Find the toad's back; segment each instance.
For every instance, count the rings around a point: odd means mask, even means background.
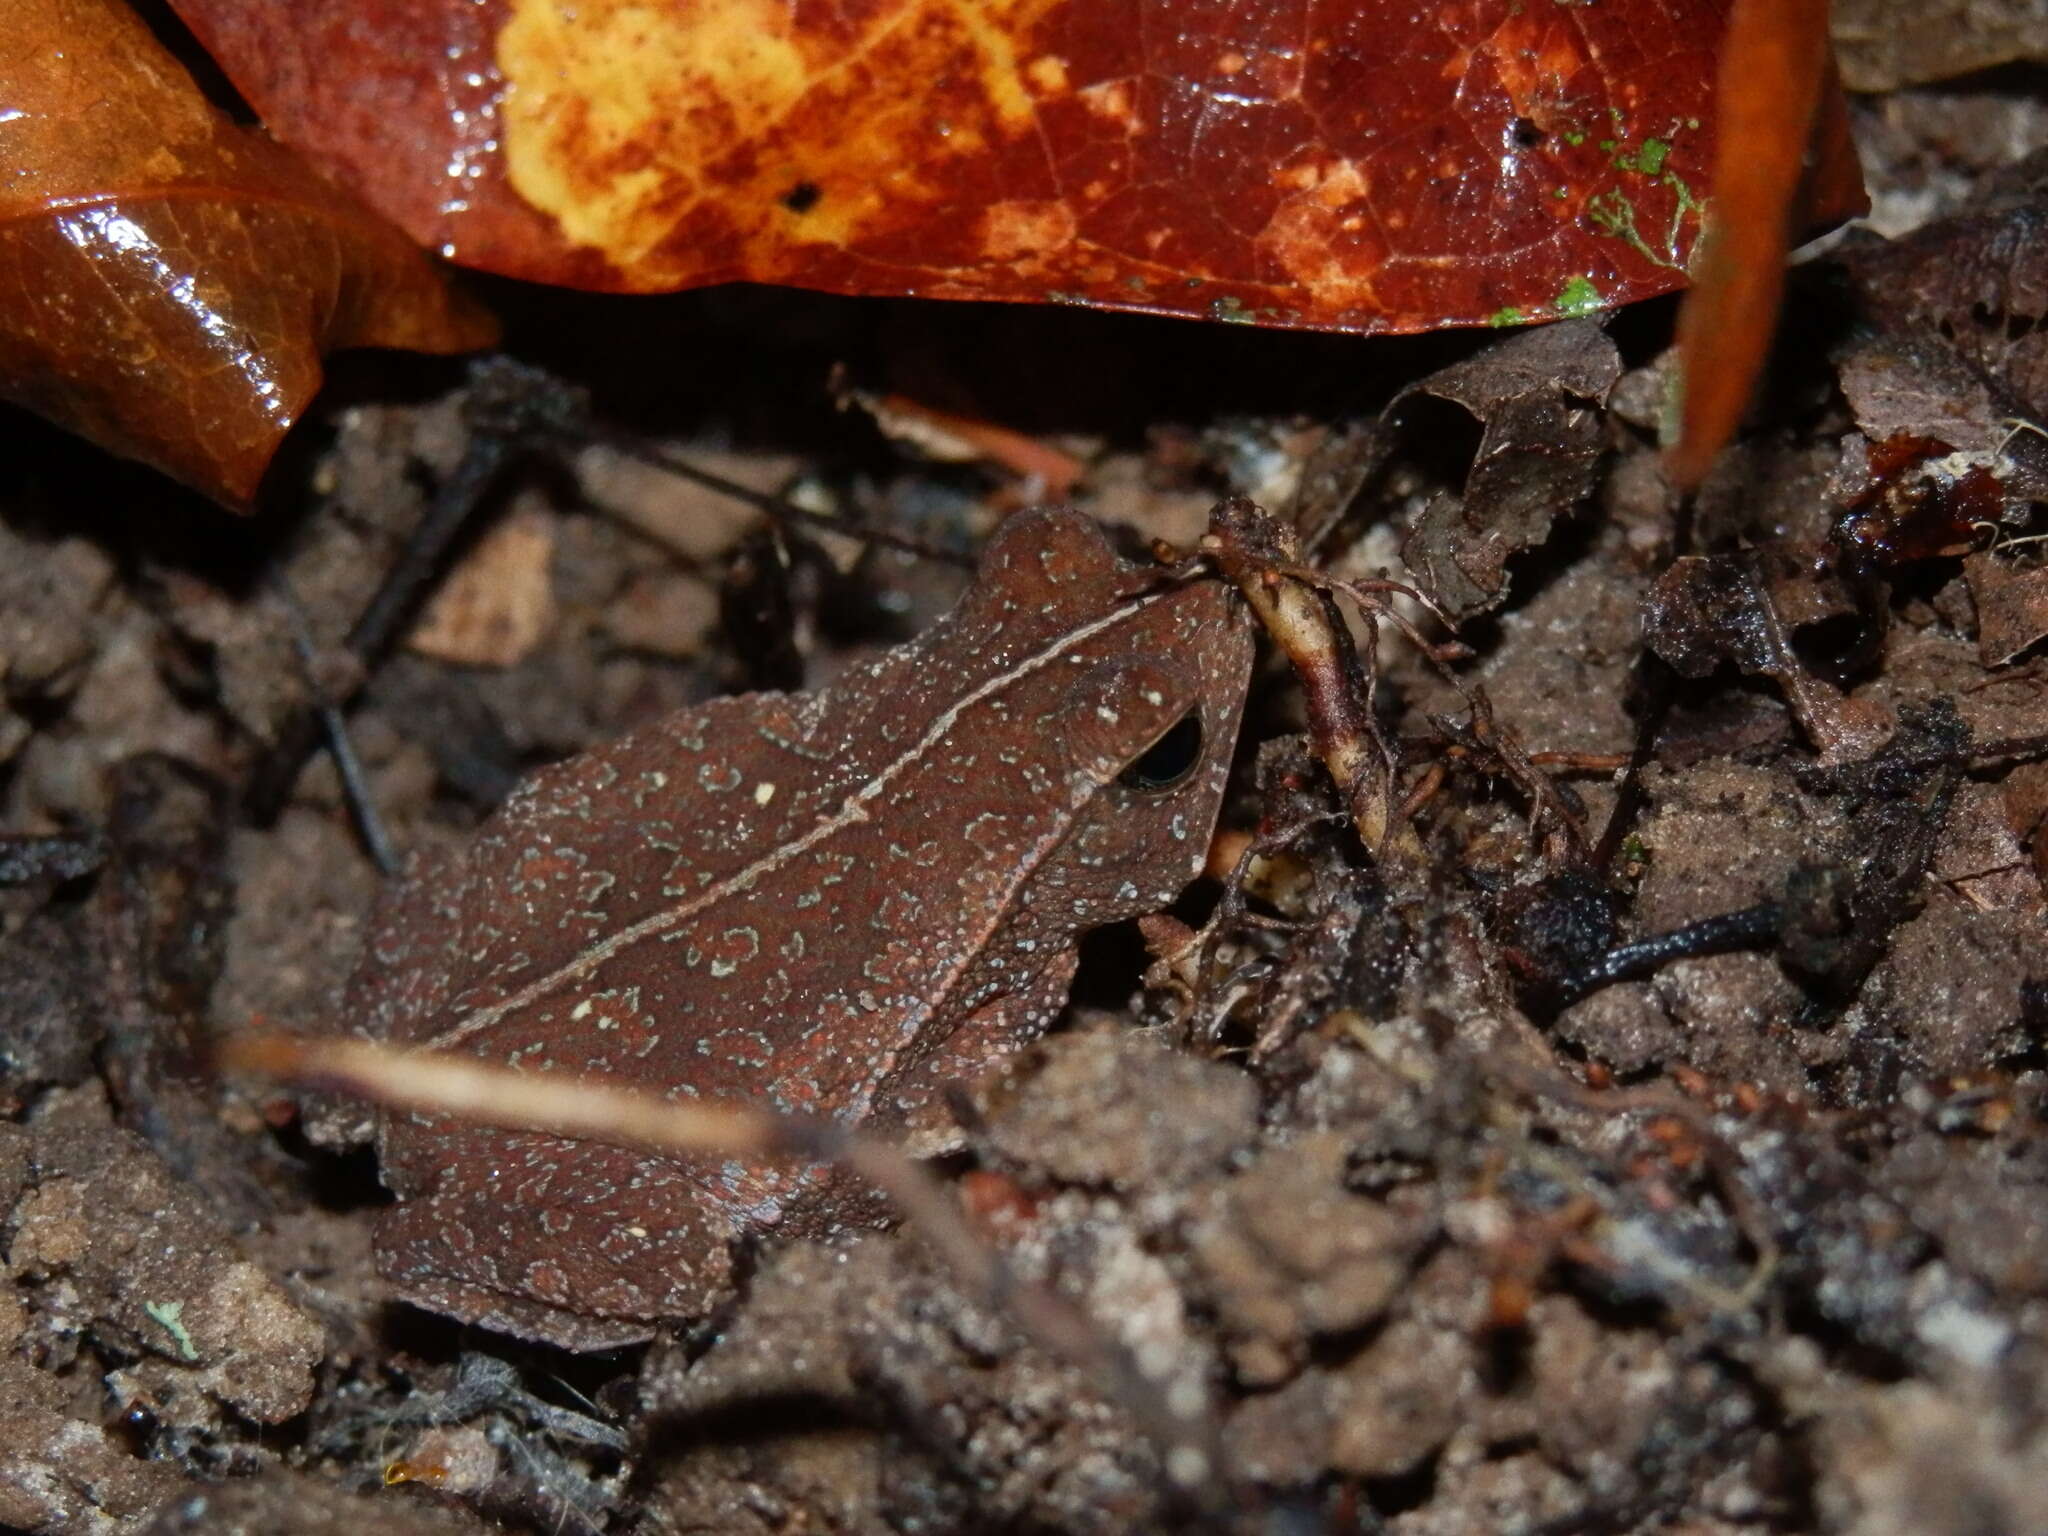
[[[1116,559],[1092,523],[1069,511],[1017,515],[992,542],[974,586],[952,614],[921,636],[812,694],[740,696],[681,713],[534,777],[456,857],[417,872],[388,902],[352,994],[351,1018],[365,1031],[543,1072],[607,1074],[687,1097],[739,1098],[841,1118],[927,1125],[932,1088],[1042,1031],[1063,1001],[1077,931],[1170,902],[1200,865],[1219,802],[1249,662],[1249,639],[1216,582],[1170,583]],[[649,1157],[594,1143],[497,1132],[430,1117],[392,1116],[380,1137],[387,1179],[404,1201],[380,1230],[380,1262],[410,1297],[468,1318],[578,1346],[644,1336],[653,1317],[700,1310],[725,1276],[725,1241],[736,1231],[800,1215],[813,1230],[839,1217],[822,1174]],[[1202,726],[1188,760],[1169,777],[1119,783],[1125,768],[1190,716]]]

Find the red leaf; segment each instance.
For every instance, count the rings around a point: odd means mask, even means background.
[[[133,14],[113,0],[10,0],[0,52],[0,286],[10,297],[0,316],[0,392],[116,451],[143,460],[233,506],[248,503],[277,444],[319,385],[322,352],[365,344],[458,352],[489,342],[490,320],[458,297],[410,241],[258,132],[237,127],[215,109]]]
[[[1310,7],[1288,0],[588,0],[175,0],[180,11],[269,123],[427,243],[458,261],[523,277],[604,289],[662,290],[743,278],[850,292],[1076,303],[1268,324],[1378,331],[1557,317],[1664,291],[1682,282],[1710,151],[1709,72],[1727,0],[1604,0],[1598,5],[1486,0],[1422,7],[1395,0]]]

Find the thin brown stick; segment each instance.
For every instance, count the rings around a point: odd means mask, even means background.
[[[899,531],[835,516],[805,508],[783,496],[763,492],[693,464],[678,455],[593,422],[585,430],[585,439],[626,457],[699,485],[788,523],[908,553],[941,564],[972,569],[972,556]],[[605,515],[623,518],[615,509],[593,502]]]

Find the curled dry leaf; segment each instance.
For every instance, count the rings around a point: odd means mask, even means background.
[[[1713,147],[1708,80],[1727,0],[1605,0],[1595,7],[1486,0],[1449,9],[1375,0],[1315,8],[1267,0],[981,0],[883,0],[857,7],[779,0],[494,0],[363,6],[357,0],[175,0],[176,8],[270,125],[429,245],[460,262],[529,279],[643,292],[748,278],[846,292],[1074,303],[1275,325],[1394,332],[1575,314],[1678,287],[1698,228],[1699,187]]]
[[[1438,495],[1416,518],[1402,546],[1402,560],[1422,578],[1450,614],[1460,619],[1495,608],[1507,598],[1510,558],[1545,541],[1555,520],[1593,492],[1605,442],[1600,413],[1590,407],[1603,403],[1622,372],[1619,351],[1591,321],[1528,332],[1433,374],[1407,389],[1394,404],[1421,394],[1457,403],[1485,426],[1461,495]]]
[[[135,15],[114,0],[11,0],[0,48],[0,282],[10,297],[0,316],[0,392],[119,453],[142,460],[230,505],[247,505],[278,443],[318,387],[323,352],[357,345],[453,352],[488,344],[494,329],[401,233],[314,174],[290,152],[217,111]]]
[[[1745,674],[1771,676],[1825,764],[1848,762],[1873,751],[1889,733],[1890,722],[1877,707],[1849,697],[1806,667],[1793,648],[1796,629],[1857,612],[1854,596],[1838,571],[1817,550],[1783,542],[1736,554],[1679,557],[1653,585],[1644,606],[1644,639],[1649,648],[1682,676],[1702,679],[1727,662]]]

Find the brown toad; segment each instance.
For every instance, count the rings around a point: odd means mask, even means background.
[[[740,1099],[900,1132],[921,1152],[954,1139],[939,1093],[1038,1036],[1063,1008],[1081,931],[1168,904],[1201,868],[1223,791],[1252,656],[1252,636],[1224,587],[1122,562],[1090,520],[1071,510],[1038,510],[1005,522],[958,607],[929,631],[809,694],[730,697],[678,714],[531,778],[455,857],[417,869],[388,896],[349,996],[353,1027],[399,1043],[456,1050],[537,1073],[598,1074],[661,1088],[671,1099]],[[660,1318],[701,1314],[726,1286],[733,1237],[769,1227],[809,1235],[879,1216],[873,1197],[829,1169],[663,1158],[590,1142],[393,1112],[379,1127],[384,1176],[401,1200],[377,1229],[379,1265],[406,1299],[481,1324],[582,1349],[644,1339]]]

